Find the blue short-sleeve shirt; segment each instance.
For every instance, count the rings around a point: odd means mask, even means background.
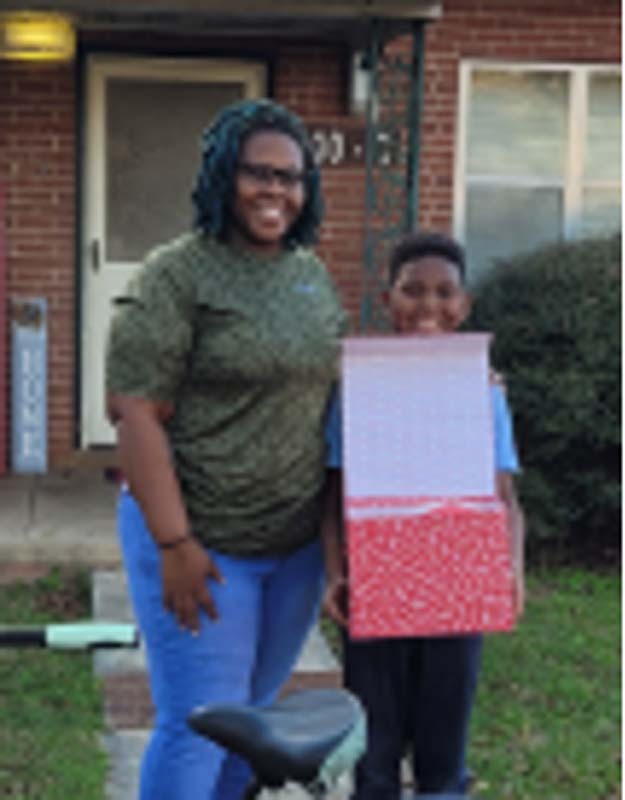
[[[513,431],[511,416],[505,394],[501,386],[497,385],[491,385],[491,394],[493,409],[494,439],[495,453],[495,466],[497,471],[514,472],[519,472],[519,461]],[[339,393],[336,389],[332,395],[326,412],[325,433],[327,447],[326,466],[330,468],[342,468],[342,450],[341,417]]]

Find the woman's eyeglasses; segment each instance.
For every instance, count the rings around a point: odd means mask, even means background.
[[[288,169],[276,168],[271,165],[246,162],[241,162],[238,166],[238,171],[251,179],[258,184],[264,186],[271,186],[275,180],[283,189],[292,189],[303,183],[305,176],[305,172],[292,169]]]

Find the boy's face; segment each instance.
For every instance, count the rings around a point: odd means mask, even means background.
[[[466,318],[470,309],[470,299],[463,287],[458,267],[451,261],[436,255],[430,255],[406,262],[401,266],[394,283],[386,294],[386,298],[394,331],[398,333],[425,335],[447,333],[456,330]]]

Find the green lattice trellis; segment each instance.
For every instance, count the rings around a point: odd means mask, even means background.
[[[418,177],[419,135],[423,87],[423,23],[419,22],[412,25],[412,55],[404,57],[391,42],[382,42],[380,22],[373,22],[367,57],[370,80],[367,116],[366,178],[366,213],[362,300],[359,323],[361,331],[385,329],[386,317],[381,299],[386,283],[388,253],[391,246],[401,235],[415,226],[418,212]]]

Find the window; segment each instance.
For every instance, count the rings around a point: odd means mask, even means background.
[[[461,69],[460,118],[455,191],[455,235],[466,244],[472,282],[486,271],[495,259],[533,248],[545,242],[619,231],[621,216],[621,77],[618,68],[583,65],[503,65],[464,63]]]

